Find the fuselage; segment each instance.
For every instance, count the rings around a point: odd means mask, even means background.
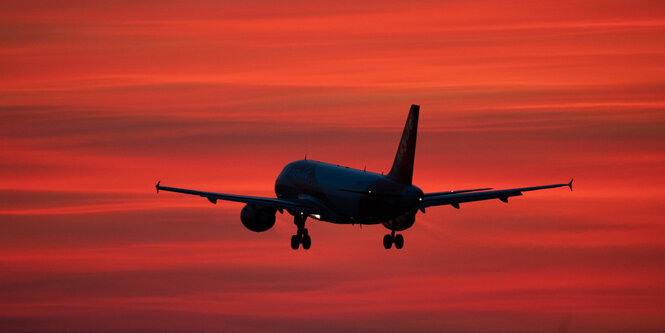
[[[403,214],[415,214],[419,201],[423,196],[423,192],[415,186],[402,184],[384,175],[337,165],[310,160],[299,160],[286,165],[275,182],[275,192],[278,198],[304,202],[319,208],[322,213],[309,216],[326,222],[345,224],[372,224],[385,223]]]

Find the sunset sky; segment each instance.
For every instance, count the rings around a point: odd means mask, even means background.
[[[665,324],[665,2],[649,0],[617,1],[266,1],[161,0],[157,1],[13,0],[0,2],[0,332],[279,332],[283,331],[500,332],[664,332]],[[422,105],[413,183],[426,192],[486,187],[503,188],[562,183],[575,177],[574,192],[561,188],[528,193],[505,204],[497,200],[431,208],[404,235],[403,251],[382,248],[383,226],[344,226],[308,221],[312,250],[292,251],[288,241],[296,229],[290,216],[278,214],[274,229],[254,234],[239,223],[240,203],[211,204],[203,198],[154,191],[154,184],[228,193],[274,197],[274,181],[284,164],[305,157],[377,172],[389,170],[410,104]]]

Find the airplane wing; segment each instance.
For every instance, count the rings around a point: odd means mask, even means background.
[[[459,208],[459,203],[494,199],[498,199],[504,202],[508,202],[508,198],[510,197],[523,195],[522,192],[568,186],[572,192],[572,185],[573,179],[568,184],[557,184],[540,186],[498,190],[469,190],[445,192],[441,192],[425,194],[419,208],[423,209],[427,207],[445,205],[451,205],[456,208]]]
[[[315,214],[321,212],[314,207],[304,203],[274,198],[259,197],[228,194],[201,191],[161,186],[159,181],[156,185],[157,193],[161,190],[200,196],[208,199],[211,203],[216,204],[217,200],[221,200],[239,202],[266,207],[271,207],[280,210],[284,209],[301,212],[307,214]]]
[[[426,197],[430,197],[444,195],[448,195],[461,193],[472,192],[491,190],[493,188],[482,188],[480,189],[474,189],[460,190],[443,192],[439,192],[427,193],[423,195]]]

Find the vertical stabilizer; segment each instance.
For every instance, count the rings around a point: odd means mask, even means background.
[[[408,185],[412,185],[412,179],[414,163],[416,142],[419,111],[419,105],[412,105],[410,109],[400,142],[393,165],[387,176],[403,184]]]

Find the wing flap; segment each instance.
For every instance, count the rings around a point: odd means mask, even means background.
[[[200,196],[208,199],[211,203],[215,204],[217,200],[231,201],[257,205],[267,207],[272,207],[278,209],[284,209],[302,212],[306,214],[315,214],[320,212],[315,208],[302,203],[274,198],[269,198],[252,196],[248,196],[209,192],[185,189],[172,187],[162,186],[158,182],[156,186],[157,191],[167,191]]]
[[[421,204],[420,208],[424,208],[433,206],[448,205],[458,208],[460,203],[496,199],[498,199],[504,202],[508,202],[508,198],[510,197],[523,195],[523,192],[546,189],[566,186],[572,189],[572,179],[570,183],[517,188],[512,189],[485,191],[475,190],[477,191],[468,190],[448,192],[441,192],[425,194]]]
[[[444,195],[448,196],[449,195],[462,193],[471,192],[476,192],[481,191],[492,190],[492,188],[482,188],[478,189],[474,189],[460,190],[452,191],[440,192],[426,193],[425,192],[424,197],[445,196]]]

